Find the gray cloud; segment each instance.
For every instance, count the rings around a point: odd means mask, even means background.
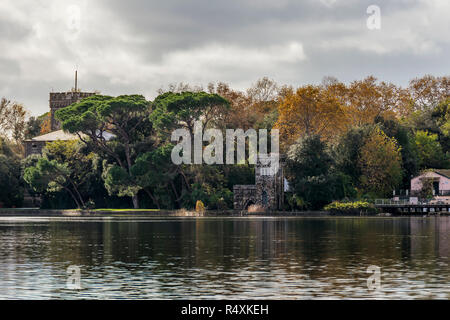
[[[98,90],[106,94],[141,93],[153,99],[158,88],[176,82],[187,82],[206,85],[210,81],[225,81],[238,90],[247,87],[263,76],[268,76],[283,84],[300,85],[306,83],[319,83],[324,76],[331,75],[348,82],[372,74],[383,80],[405,85],[412,78],[428,73],[444,75],[449,73],[450,38],[448,37],[450,4],[447,0],[360,1],[356,0],[263,0],[217,1],[209,0],[125,1],[113,0],[47,1],[5,0],[0,3],[0,95],[22,102],[36,115],[48,111],[48,92],[69,90],[73,85],[73,71],[78,67],[80,87],[85,90]],[[371,3],[381,7],[381,30],[368,30],[366,26],[367,8]]]

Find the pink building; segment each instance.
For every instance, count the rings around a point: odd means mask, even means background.
[[[446,169],[430,169],[418,176],[413,178],[411,181],[411,195],[418,195],[422,189],[424,180],[429,180],[432,182],[433,194],[436,199],[445,200],[450,200],[450,170]]]

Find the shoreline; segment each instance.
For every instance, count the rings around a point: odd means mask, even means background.
[[[247,211],[231,210],[214,210],[201,212],[182,210],[133,209],[99,209],[91,210],[69,209],[48,209],[26,208],[0,208],[0,217],[16,216],[19,217],[114,217],[118,216],[123,217],[125,216],[130,217],[245,217],[249,216],[270,217],[308,216],[312,217],[323,216],[332,216],[329,212],[325,211],[286,212],[282,211],[270,212],[260,212],[248,213]]]
[[[426,217],[449,216],[448,212],[425,214],[421,213],[399,214],[387,214],[385,213],[368,215],[346,214],[337,214],[326,211],[280,211],[258,212],[251,212],[236,210],[215,210],[200,212],[181,210],[134,209],[99,209],[91,210],[69,209],[49,209],[27,208],[0,208],[0,217],[71,217],[76,218],[97,217],[139,217],[143,218],[148,217],[160,218],[165,217],[190,217],[195,218],[208,217],[212,218],[239,217],[265,217],[269,218],[288,217],[330,217],[337,218],[362,217],[360,218],[375,217],[385,218],[388,217]]]

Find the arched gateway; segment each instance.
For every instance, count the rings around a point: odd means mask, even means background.
[[[273,174],[267,174],[268,170],[272,168],[270,161],[264,160],[264,158],[259,157],[255,169],[255,185],[236,185],[233,187],[234,199],[234,209],[239,210],[247,210],[250,204],[256,204],[268,210],[280,210],[283,208],[284,192],[284,185],[283,162],[280,157],[280,165],[276,167],[279,169]]]

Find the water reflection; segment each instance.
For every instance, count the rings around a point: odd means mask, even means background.
[[[0,219],[0,298],[90,298],[143,298],[147,299],[200,298],[224,299],[257,298],[285,299],[335,298],[450,298],[449,281],[449,244],[450,218],[266,218],[142,219],[138,220],[120,219],[73,220],[69,219]],[[371,265],[381,266],[383,291],[376,293],[368,291],[366,284],[366,268]],[[66,290],[66,270],[69,265],[81,266],[81,291]]]

